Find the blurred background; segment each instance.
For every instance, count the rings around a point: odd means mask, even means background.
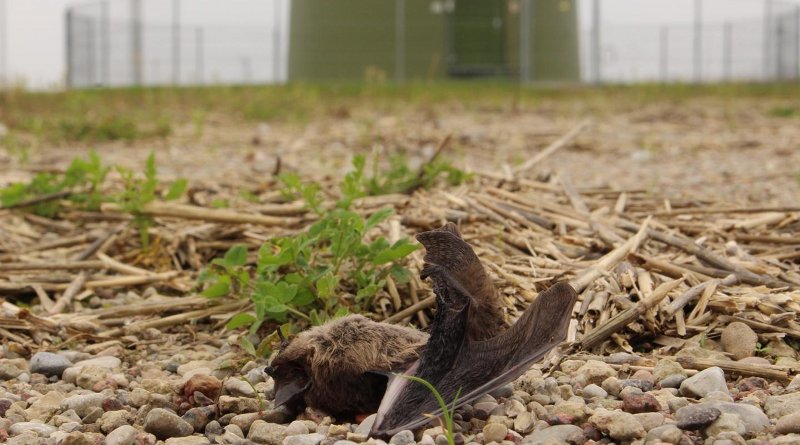
[[[593,83],[774,81],[800,79],[800,2],[787,0],[489,0],[342,0],[327,3],[314,0],[217,1],[195,0],[113,0],[95,1],[37,0],[0,0],[0,80],[3,84],[38,89],[135,86],[281,83],[297,81],[364,80],[407,81],[455,78],[493,78],[525,83]]]

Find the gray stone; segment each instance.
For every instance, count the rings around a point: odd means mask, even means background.
[[[754,434],[760,432],[769,427],[770,423],[768,418],[761,409],[755,406],[743,403],[721,402],[710,401],[684,407],[680,409],[675,413],[675,417],[680,425],[682,419],[692,415],[697,411],[701,411],[713,408],[717,410],[721,413],[728,413],[738,415],[744,424],[746,429],[746,434]]]
[[[256,393],[253,387],[247,382],[243,380],[236,378],[230,378],[225,381],[223,388],[224,393],[235,396],[250,397],[255,397]]]
[[[29,365],[29,372],[43,374],[47,376],[55,376],[60,378],[65,369],[73,365],[66,357],[56,354],[48,352],[37,352],[31,359]]]
[[[34,432],[30,431],[24,433],[8,439],[6,443],[8,445],[39,445],[43,440]]]
[[[576,371],[575,379],[581,387],[594,383],[595,384],[600,384],[607,378],[617,376],[617,371],[607,363],[595,360],[589,360]]]
[[[781,434],[800,433],[800,410],[792,413],[782,416],[777,422],[775,429],[777,433]]]
[[[720,410],[712,406],[705,406],[693,405],[682,408],[676,412],[676,417],[677,425],[680,429],[687,430],[699,430],[704,428],[716,420],[721,414]]]
[[[685,371],[681,365],[677,362],[671,359],[659,359],[655,366],[653,370],[653,377],[655,381],[661,381],[670,376],[675,375],[685,375]]]
[[[526,434],[530,433],[533,429],[535,424],[536,419],[532,413],[526,411],[517,416],[514,420],[514,424],[513,426],[514,430],[521,434]]]
[[[527,411],[526,407],[519,400],[513,399],[508,399],[504,404],[504,414],[511,418],[515,418],[521,414]]]
[[[649,443],[655,441],[659,441],[674,444],[680,444],[683,433],[675,424],[668,424],[656,427],[649,431],[648,432],[645,438],[645,443]]]
[[[603,399],[608,396],[608,392],[596,384],[590,384],[583,388],[582,393],[584,398],[589,399],[598,398]]]
[[[372,414],[364,419],[356,428],[355,433],[367,437],[374,424],[377,414]]]
[[[260,444],[273,445],[281,445],[285,437],[285,431],[286,427],[280,424],[268,423],[262,420],[255,420],[249,428],[247,439]]]
[[[216,407],[212,405],[208,406],[197,407],[190,409],[181,417],[192,426],[195,432],[203,432],[208,422],[214,419],[216,415]]]
[[[574,444],[581,444],[585,442],[582,428],[575,425],[555,425],[536,431],[522,439],[522,445],[560,445],[565,443]]]
[[[109,433],[106,437],[106,445],[133,445],[136,440],[136,435],[140,433],[133,427],[129,425],[122,425],[122,426]]]
[[[715,421],[706,428],[706,434],[709,436],[717,436],[724,432],[734,432],[740,435],[746,434],[746,427],[744,423],[738,415],[731,413],[722,413]]]
[[[102,432],[107,434],[115,430],[121,426],[129,424],[133,421],[133,415],[129,412],[125,410],[118,410],[114,411],[110,411],[103,414],[99,420],[98,423]]]
[[[492,396],[497,399],[502,398],[508,398],[513,395],[514,387],[513,383],[510,383],[495,389],[489,393]]]
[[[309,433],[311,434],[298,435],[286,437],[283,441],[283,445],[319,445],[321,441],[325,439],[325,435],[317,433]]]
[[[779,418],[795,412],[800,411],[800,392],[796,392],[778,396],[771,396],[767,398],[764,404],[764,409],[770,418]]]
[[[736,321],[729,324],[723,330],[721,335],[720,342],[724,351],[729,353],[737,360],[744,358],[754,356],[758,341],[758,336],[749,326],[744,323]]]
[[[164,443],[164,445],[206,445],[212,443],[206,437],[202,436],[188,436],[186,437],[176,437],[167,439]]]
[[[389,441],[389,445],[409,445],[415,443],[413,431],[407,430],[402,430],[391,437]]]
[[[656,427],[663,425],[665,420],[664,415],[658,412],[645,412],[643,413],[638,413],[633,415],[634,417],[646,431],[648,431]]]
[[[286,427],[285,433],[287,436],[305,434],[309,434],[309,429],[307,425],[302,421],[293,421]]]
[[[82,418],[86,416],[89,412],[95,408],[102,407],[102,403],[106,398],[105,394],[97,393],[88,393],[86,394],[81,394],[70,396],[62,400],[61,404],[61,408],[63,411],[70,410],[74,410],[76,414]]]
[[[147,414],[144,424],[144,431],[154,434],[158,438],[163,440],[172,437],[182,437],[190,435],[194,432],[194,427],[173,412],[160,408],[154,408]]]
[[[674,374],[669,376],[668,376],[663,379],[659,381],[659,386],[662,388],[680,388],[681,384],[685,381],[687,377],[682,374]]]
[[[47,437],[57,430],[55,427],[44,423],[36,422],[18,422],[11,425],[8,432],[13,436],[17,436],[26,432],[33,432],[40,436]]]
[[[483,427],[483,431],[485,442],[502,442],[505,438],[508,433],[508,429],[506,425],[501,423],[489,423]]]
[[[121,361],[119,358],[111,356],[101,356],[89,359],[80,361],[74,364],[72,367],[77,368],[88,366],[96,366],[110,370],[119,370],[121,365]]]
[[[597,408],[589,419],[589,423],[600,430],[608,433],[608,435],[614,439],[622,441],[629,441],[644,437],[645,431],[632,414],[621,411],[610,411],[603,408]]]
[[[25,411],[27,420],[39,420],[43,422],[48,422],[53,415],[60,409],[61,403],[65,397],[65,395],[58,391],[51,391],[35,400]]]
[[[717,391],[728,392],[724,372],[720,367],[710,367],[683,381],[680,387],[681,394],[688,396],[692,396],[700,398],[706,396],[709,392]]]
[[[770,445],[795,445],[800,444],[800,434],[788,434],[783,436],[773,438],[769,440]]]

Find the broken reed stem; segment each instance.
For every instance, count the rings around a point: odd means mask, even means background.
[[[143,214],[160,217],[168,217],[224,223],[246,223],[267,226],[292,226],[298,223],[299,219],[293,218],[241,213],[224,209],[216,209],[173,203],[151,202],[144,206],[141,211]],[[106,203],[101,206],[102,212],[123,213],[121,207],[113,203]]]
[[[105,332],[100,336],[111,338],[126,334],[139,332],[151,328],[160,328],[180,324],[189,321],[203,318],[220,313],[226,313],[239,310],[250,302],[238,301],[237,302],[219,305],[204,309],[172,315],[167,317],[133,323],[122,328],[113,329]]]
[[[49,311],[50,315],[61,313],[71,301],[74,296],[82,289],[86,282],[87,274],[82,271],[78,275],[69,285],[61,296],[57,300]]]
[[[561,137],[551,143],[541,151],[514,169],[514,176],[517,177],[531,169],[540,162],[554,153],[563,147],[581,133],[584,129],[588,127],[591,121],[589,119],[585,119]]]
[[[609,271],[620,261],[640,246],[648,236],[649,231],[647,228],[650,222],[650,218],[647,218],[642,224],[638,232],[623,244],[607,254],[600,259],[593,265],[581,273],[569,283],[579,294],[596,279]]]
[[[92,269],[102,269],[107,266],[101,261],[71,261],[69,262],[16,262],[0,263],[0,272],[13,271],[51,270],[69,270]]]
[[[774,288],[778,287],[796,287],[793,285],[773,278],[765,275],[758,275],[740,266],[734,264],[722,257],[709,251],[696,243],[692,240],[665,233],[655,229],[649,229],[649,235],[652,239],[680,249],[695,256],[701,261],[720,269],[734,273],[744,283],[755,285],[763,285]],[[617,221],[617,225],[621,228],[628,231],[632,231],[636,229],[636,225],[630,222],[621,219]]]
[[[729,286],[735,284],[738,280],[735,275],[732,274],[722,280],[714,280],[716,279],[709,280],[694,286],[673,300],[667,307],[667,313],[674,316],[676,312],[680,310],[687,304],[691,302],[703,293],[708,286],[717,285]]]
[[[726,372],[742,376],[748,376],[762,377],[768,379],[772,379],[787,383],[792,380],[790,374],[793,370],[791,368],[787,368],[771,365],[740,363],[741,362],[712,359],[708,359],[688,357],[677,357],[676,359],[679,364],[685,368],[692,369],[701,370],[713,367],[718,367]]]
[[[418,312],[426,309],[435,305],[435,296],[430,296],[409,307],[400,311],[385,319],[384,322],[389,323],[396,323]]]
[[[101,252],[97,252],[96,256],[109,268],[116,271],[126,275],[136,275],[140,276],[151,275],[152,272],[139,268],[122,263],[112,258]]]
[[[649,309],[655,306],[666,297],[668,293],[684,281],[683,278],[660,284],[651,294],[640,301],[632,307],[621,312],[587,334],[579,343],[581,349],[588,350],[597,345],[615,333],[617,333],[628,324],[644,314]]]

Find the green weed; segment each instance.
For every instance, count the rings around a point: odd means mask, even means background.
[[[319,215],[319,220],[304,232],[271,240],[260,247],[254,262],[249,260],[247,248],[243,245],[234,246],[221,258],[214,259],[209,267],[201,273],[200,283],[204,285],[203,295],[212,298],[227,296],[248,297],[253,301],[253,312],[240,314],[230,320],[228,328],[248,327],[254,334],[265,321],[287,322],[292,320],[319,325],[331,318],[366,309],[370,306],[375,295],[384,288],[389,275],[398,285],[408,283],[409,272],[401,263],[403,259],[419,247],[404,238],[391,245],[383,236],[369,242],[365,240],[368,231],[390,216],[394,211],[389,208],[379,210],[366,219],[349,209],[353,200],[364,195],[363,182],[363,161],[354,161],[355,169],[347,174],[340,185],[341,197],[332,208],[324,208],[318,184],[304,183],[295,175],[282,176],[286,194],[303,199],[309,209]]]
[[[142,244],[145,248],[149,246],[149,229],[153,224],[155,218],[143,212],[145,205],[158,199],[157,188],[159,184],[156,165],[155,154],[151,152],[146,161],[145,168],[142,175],[138,175],[133,171],[121,166],[117,166],[117,171],[121,175],[124,187],[122,191],[114,198],[124,212],[129,213],[134,217],[134,225],[138,228]],[[181,178],[171,183],[163,199],[168,201],[178,199],[185,191],[187,184],[185,179]]]
[[[453,415],[462,389],[459,389],[449,407],[435,387],[431,383],[426,380],[416,376],[402,374],[396,373],[395,375],[398,377],[404,378],[423,385],[433,394],[439,404],[443,414],[444,420],[444,425],[442,425],[449,445],[454,445]]]
[[[0,203],[4,207],[14,206],[35,199],[63,192],[67,193],[66,198],[87,210],[97,210],[102,200],[101,187],[107,175],[109,168],[103,165],[98,155],[92,151],[87,159],[75,158],[63,174],[57,174],[45,172],[38,173],[29,183],[19,183],[13,184],[0,190]],[[58,200],[49,200],[31,205],[31,210],[38,215],[52,217],[60,211],[61,205]]]
[[[181,178],[170,184],[166,193],[162,197],[156,193],[160,183],[157,177],[155,155],[151,152],[142,175],[121,166],[115,167],[123,181],[123,189],[117,194],[104,193],[106,179],[111,167],[104,165],[96,152],[91,151],[86,159],[75,157],[63,174],[44,172],[38,173],[29,183],[17,183],[0,189],[0,204],[4,207],[18,206],[29,201],[33,202],[29,207],[32,212],[42,216],[51,217],[56,216],[62,209],[61,197],[66,199],[79,209],[93,211],[99,210],[102,203],[110,202],[119,204],[122,210],[134,216],[134,223],[140,232],[142,243],[145,247],[149,244],[148,230],[154,219],[143,212],[144,205],[157,199],[172,200],[179,198],[186,189],[187,181]],[[35,200],[56,196],[60,199],[44,199],[39,202]]]

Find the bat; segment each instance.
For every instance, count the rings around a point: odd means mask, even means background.
[[[428,334],[412,328],[372,321],[360,315],[350,315],[304,331],[291,341],[284,339],[280,330],[281,344],[279,351],[265,370],[275,381],[274,407],[284,405],[297,411],[306,405],[342,419],[365,413],[374,413],[382,400],[390,373],[406,371],[418,359],[428,340]],[[464,260],[459,267],[460,275],[471,294],[476,296],[468,330],[471,340],[482,340],[491,338],[505,328],[503,309],[491,281],[472,250],[466,243],[451,244],[430,248],[429,255],[439,254]],[[448,232],[461,239],[456,226],[451,223],[437,230]]]
[[[498,304],[496,297],[490,295],[491,283],[474,251],[459,235],[454,225],[419,234],[417,238],[426,249],[425,264],[420,276],[431,280],[436,298],[437,310],[427,343],[420,356],[404,373],[429,381],[449,404],[460,393],[455,407],[468,403],[489,392],[514,380],[564,339],[577,294],[568,283],[557,283],[539,295],[512,327],[499,332],[492,326],[485,332],[480,332],[480,323],[488,307]],[[431,392],[422,385],[401,377],[391,377],[370,434],[376,437],[389,437],[402,430],[419,428],[431,420],[426,414],[437,416],[442,414],[439,405]]]

